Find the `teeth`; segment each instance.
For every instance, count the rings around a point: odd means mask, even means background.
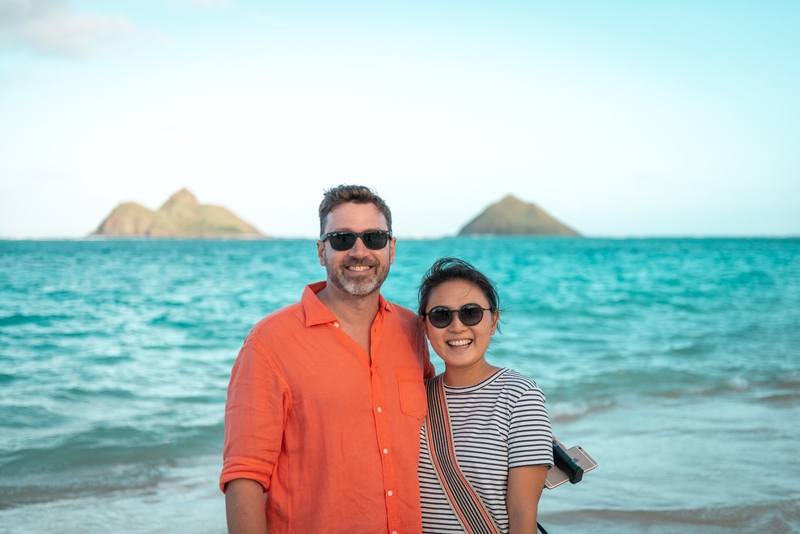
[[[355,271],[359,271],[359,272],[368,270],[371,267],[367,266],[351,266],[347,268],[349,269],[347,270]]]
[[[456,340],[448,341],[447,344],[451,346],[457,347],[466,346],[472,343],[472,340],[464,339],[466,340]]]

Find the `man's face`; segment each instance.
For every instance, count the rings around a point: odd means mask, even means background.
[[[328,241],[317,242],[320,264],[326,267],[328,282],[347,294],[358,297],[365,297],[378,290],[388,275],[390,265],[394,260],[396,239],[391,238],[385,247],[379,250],[371,250],[365,247],[361,239],[357,239],[353,248],[345,251],[334,251]],[[387,221],[376,206],[372,204],[345,203],[337,207],[327,215],[324,232],[347,231],[359,233],[369,230],[389,230]]]

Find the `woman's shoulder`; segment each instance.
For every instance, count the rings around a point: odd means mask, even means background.
[[[497,399],[500,403],[508,406],[510,411],[513,407],[521,404],[544,404],[545,400],[544,394],[534,380],[527,376],[515,370],[506,368],[501,371],[498,375],[493,388]]]
[[[506,368],[498,378],[503,384],[520,388],[524,391],[533,390],[541,391],[541,390],[535,381],[531,378],[515,370],[508,368]]]

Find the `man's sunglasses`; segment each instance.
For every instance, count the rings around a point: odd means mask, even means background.
[[[464,305],[456,311],[443,306],[437,306],[431,309],[427,314],[423,314],[427,319],[431,325],[437,328],[445,328],[451,324],[454,315],[457,313],[461,323],[466,326],[474,326],[481,322],[485,311],[491,311],[491,308],[484,308],[477,304],[471,303]]]
[[[320,236],[320,241],[324,242],[327,238],[332,248],[336,251],[345,251],[354,247],[357,239],[360,238],[365,247],[371,250],[379,250],[385,247],[391,237],[391,232],[380,230],[370,230],[361,233],[347,232],[333,232],[324,234]]]

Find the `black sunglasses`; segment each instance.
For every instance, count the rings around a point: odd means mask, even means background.
[[[422,316],[426,316],[431,325],[437,328],[445,328],[451,324],[454,315],[457,313],[461,323],[466,326],[474,326],[481,322],[485,311],[491,311],[491,308],[484,308],[477,304],[471,303],[464,305],[456,311],[443,306],[436,306]]]
[[[350,249],[355,246],[357,238],[360,238],[365,247],[371,250],[379,250],[385,247],[391,237],[391,231],[375,230],[370,230],[360,233],[356,233],[347,231],[326,233],[320,236],[320,241],[324,242],[327,239],[334,250],[339,251],[345,251]]]

